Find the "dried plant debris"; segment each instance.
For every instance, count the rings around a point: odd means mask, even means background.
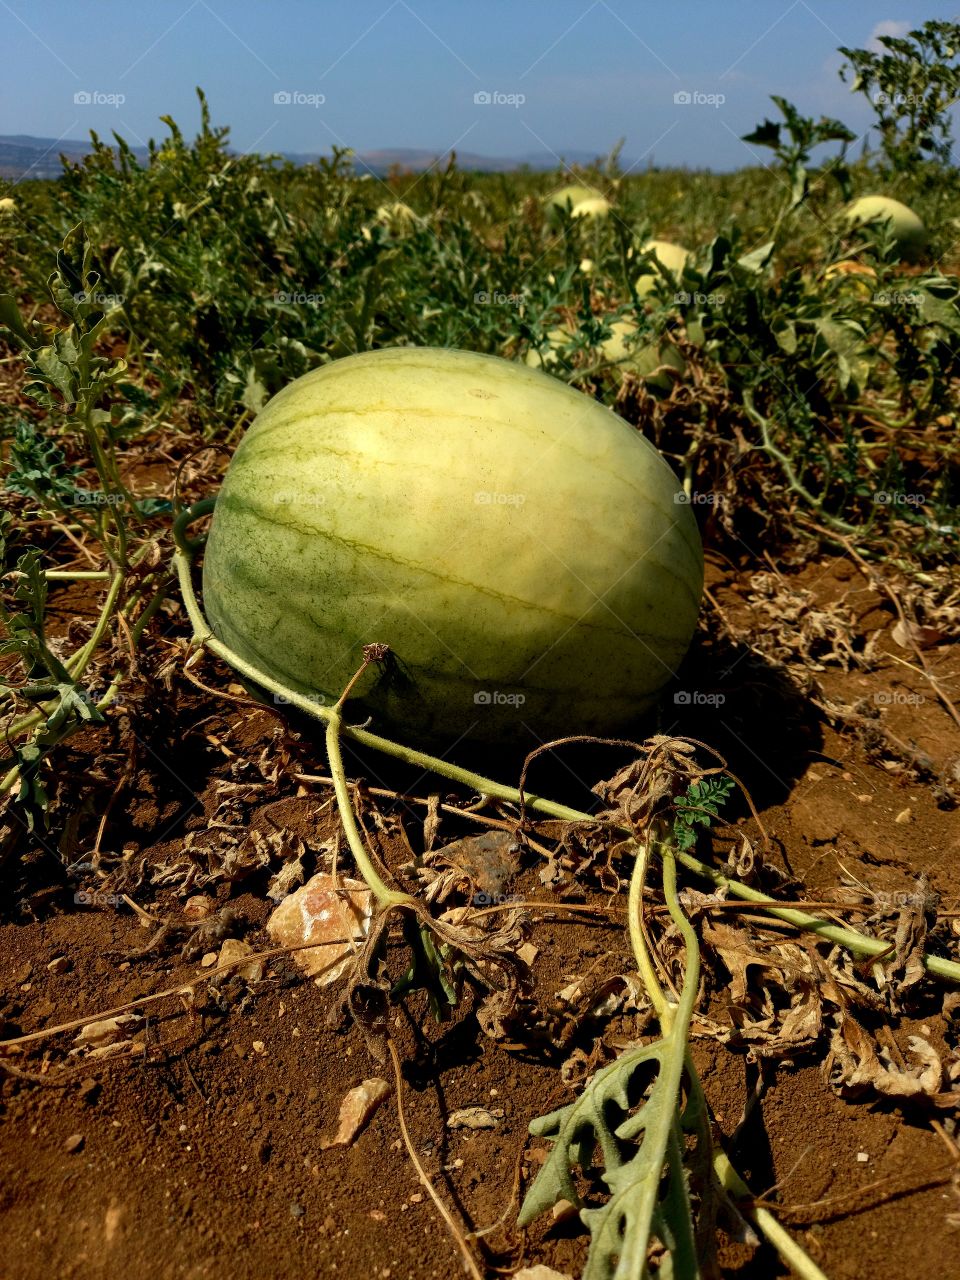
[[[954,565],[942,564],[933,569],[915,573],[912,577],[898,580],[894,588],[906,616],[906,627],[899,620],[893,629],[892,636],[904,648],[912,648],[915,643],[921,648],[960,639],[960,587]]]
[[[801,1052],[823,1056],[825,1074],[837,1091],[851,1097],[883,1096],[919,1101],[942,1109],[958,1104],[960,1096],[952,1087],[960,1075],[960,1056],[946,1048],[942,1055],[931,1041],[915,1035],[907,1038],[908,1054],[898,1051],[890,1023],[908,1006],[925,974],[920,961],[928,934],[932,901],[922,877],[913,893],[872,896],[880,902],[870,932],[891,938],[890,954],[865,963],[839,947],[768,934],[753,925],[748,929],[704,918],[701,929],[705,955],[723,965],[714,980],[718,995],[727,996],[723,1017],[700,1015],[695,1024],[695,1033],[716,1038],[759,1059],[791,1059]]]
[[[938,1052],[930,1042],[921,1036],[911,1036],[906,1040],[912,1064],[900,1054],[891,1038],[891,1047],[877,1045],[859,1022],[847,1012],[833,1032],[825,1070],[838,1092],[849,1096],[880,1095],[900,1100],[924,1100],[940,1108],[953,1108],[960,1104],[960,1090],[942,1090],[945,1071]]]
[[[464,837],[425,854],[422,860],[423,869],[419,878],[427,881],[424,897],[427,902],[444,905],[455,897],[476,906],[499,905],[505,902],[507,885],[519,868],[520,850],[515,838],[503,830],[493,830],[477,836]]]
[[[844,671],[871,666],[878,639],[877,635],[866,637],[860,634],[855,614],[845,598],[829,604],[818,603],[814,593],[773,572],[759,572],[751,575],[748,601],[754,610],[748,635],[737,633],[739,639],[747,638],[755,650],[788,666],[802,665],[805,669],[820,672],[830,667],[838,667]]]

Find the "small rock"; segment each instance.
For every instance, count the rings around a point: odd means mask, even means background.
[[[576,1205],[564,1198],[560,1198],[553,1206],[551,1212],[554,1222],[561,1222],[566,1221],[577,1215],[579,1211]]]
[[[67,957],[62,955],[58,955],[51,960],[47,965],[47,969],[51,974],[58,975],[65,973],[71,968],[71,962]]]
[[[89,1023],[82,1027],[76,1037],[75,1042],[78,1046],[93,1046],[98,1047],[115,1043],[128,1039],[143,1020],[141,1014],[127,1013]]]
[[[267,925],[267,931],[274,943],[280,946],[302,947],[306,944],[313,944],[306,949],[292,952],[292,959],[321,986],[331,983],[348,970],[357,950],[357,946],[367,935],[373,908],[373,895],[364,883],[341,877],[336,881],[329,873],[318,873],[299,889],[287,896],[275,910]]]
[[[95,1103],[100,1093],[101,1089],[100,1083],[95,1079],[91,1077],[83,1080],[79,1087],[79,1092],[84,1101],[90,1104]]]
[[[217,963],[218,957],[217,953],[212,951],[203,955],[200,962],[201,967],[206,968],[211,967]]]
[[[245,941],[229,937],[223,944],[219,956],[219,965],[231,964],[241,959],[245,956],[253,954],[253,948]],[[263,961],[258,959],[245,964],[236,965],[236,972],[249,982],[257,982],[263,978],[264,968]]]
[[[183,908],[183,914],[189,919],[203,919],[211,915],[217,907],[214,899],[208,895],[202,894],[196,894],[187,899]]]
[[[305,1214],[305,1208],[297,1202],[292,1202],[289,1209],[290,1215],[295,1219],[300,1220]]]
[[[82,1150],[85,1140],[83,1134],[73,1134],[64,1141],[63,1150],[69,1154],[75,1154]]]
[[[539,953],[539,948],[530,942],[525,942],[518,950],[518,954],[521,959],[528,967],[532,965]]]
[[[254,1052],[261,1055],[264,1054],[266,1049],[265,1042],[258,1040],[252,1042],[252,1048]]]
[[[856,1160],[860,1163],[867,1163],[870,1157],[868,1153],[863,1151],[857,1152]]]
[[[895,824],[905,825],[912,821],[912,809],[908,807],[898,813],[895,818]]]

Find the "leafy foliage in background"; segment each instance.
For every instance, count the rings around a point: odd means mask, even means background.
[[[928,182],[936,182],[935,170],[923,170],[926,162],[933,160],[942,165],[952,165],[952,121],[950,109],[960,98],[960,23],[933,19],[903,36],[881,35],[877,39],[883,51],[839,48],[848,60],[840,73],[845,79],[850,75],[852,91],[863,93],[875,113],[885,165],[893,175],[920,175]]]

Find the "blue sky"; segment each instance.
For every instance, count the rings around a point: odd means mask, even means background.
[[[625,156],[637,161],[731,169],[759,158],[738,139],[772,110],[769,93],[781,93],[809,114],[837,115],[859,133],[869,125],[869,112],[839,79],[837,45],[864,46],[878,29],[897,32],[931,17],[955,18],[960,5],[892,0],[535,0],[292,0],[155,0],[149,8],[126,1],[0,0],[0,46],[4,51],[0,96],[0,133],[80,139],[92,128],[107,136],[115,129],[135,144],[164,134],[159,115],[171,114],[188,134],[197,126],[196,84],[206,89],[215,122],[231,126],[234,147],[267,151],[327,151],[334,142],[361,151],[400,146],[520,157],[534,153],[605,152],[623,136]]]

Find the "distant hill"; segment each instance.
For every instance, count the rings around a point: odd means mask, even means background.
[[[23,135],[0,135],[0,177],[9,181],[56,178],[61,174],[60,154],[75,162],[81,160],[92,149],[86,140],[61,140]],[[439,153],[425,149],[388,148],[356,154],[355,163],[358,172],[372,172],[381,177],[392,168],[413,172],[421,172],[437,164],[443,165],[449,152]],[[524,166],[540,171],[558,168],[560,163],[555,155],[544,152],[511,157],[494,157],[465,152],[456,152],[459,168],[493,172],[507,172]],[[589,165],[599,158],[592,152],[572,151],[564,154],[566,164]],[[319,153],[281,153],[285,159],[297,165],[313,164],[325,154]],[[143,147],[132,147],[134,154],[145,160],[148,150]]]

